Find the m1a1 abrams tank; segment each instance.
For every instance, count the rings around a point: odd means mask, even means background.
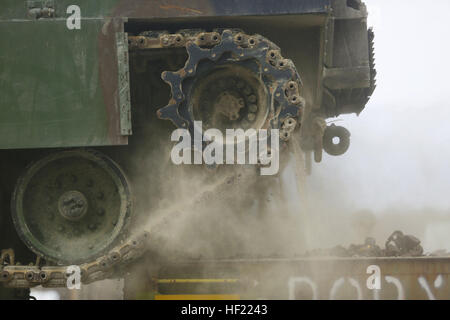
[[[349,145],[349,132],[343,127],[327,126],[325,119],[349,113],[361,113],[375,88],[372,30],[367,29],[365,4],[358,0],[268,0],[259,2],[202,0],[180,1],[107,0],[103,1],[73,0],[36,0],[27,2],[4,1],[0,15],[0,134],[1,204],[0,219],[1,281],[6,287],[66,286],[64,266],[81,265],[86,282],[108,277],[113,268],[139,256],[146,233],[136,235],[128,228],[161,205],[158,201],[174,201],[178,198],[161,187],[170,166],[170,136],[175,128],[184,128],[194,135],[197,129],[193,121],[202,121],[205,128],[228,129],[280,129],[280,155],[283,159],[283,146],[299,140],[302,150],[320,162],[323,150],[332,155],[344,154]],[[210,175],[221,168],[207,168]]]

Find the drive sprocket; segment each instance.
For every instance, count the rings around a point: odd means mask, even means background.
[[[171,98],[168,105],[158,110],[158,118],[170,120],[179,128],[188,129],[192,135],[196,129],[193,122],[201,120],[205,127],[223,130],[230,128],[280,129],[280,138],[287,141],[294,128],[286,123],[300,123],[301,111],[305,104],[305,100],[300,94],[302,83],[299,75],[292,61],[282,57],[279,47],[261,35],[248,35],[239,30],[231,30],[225,29],[212,32],[201,32],[185,31],[172,35],[160,35],[161,43],[171,46],[184,46],[188,54],[188,58],[183,68],[175,72],[168,71],[162,72],[162,79],[171,87]]]

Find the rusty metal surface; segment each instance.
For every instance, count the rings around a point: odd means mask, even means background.
[[[106,19],[102,29],[98,36],[98,50],[99,72],[99,80],[102,91],[107,116],[108,128],[108,136],[113,144],[126,144],[128,141],[128,137],[120,134],[121,130],[120,125],[120,113],[118,97],[119,93],[119,66],[116,39],[116,33],[123,33],[123,20],[119,19]]]

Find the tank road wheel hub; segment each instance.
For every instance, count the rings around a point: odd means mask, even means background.
[[[81,192],[75,191],[68,191],[61,195],[58,202],[58,209],[60,214],[65,218],[71,221],[77,221],[84,217],[87,211],[88,207],[88,202],[85,196]]]
[[[167,71],[162,73],[162,79],[171,86],[171,98],[168,105],[158,110],[158,117],[170,120],[178,127],[189,129],[192,135],[197,129],[193,121],[202,121],[203,129],[215,128],[225,133],[225,129],[281,129],[280,137],[284,140],[288,140],[292,130],[286,130],[284,123],[290,119],[300,124],[301,110],[306,102],[300,95],[301,79],[292,61],[281,56],[280,50],[274,43],[259,35],[247,35],[237,30],[224,30],[220,32],[176,34],[183,42],[188,54],[188,60],[183,68],[175,72]]]
[[[117,165],[106,156],[94,151],[77,150],[53,154],[31,165],[17,183],[12,202],[13,221],[20,237],[32,251],[45,259],[59,263],[79,264],[95,259],[116,245],[125,231],[131,214],[131,203],[129,186],[126,178]]]

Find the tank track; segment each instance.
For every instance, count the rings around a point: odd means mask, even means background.
[[[229,61],[240,62],[252,59],[256,60],[260,68],[261,76],[264,80],[271,102],[268,119],[269,127],[273,129],[280,129],[280,136],[283,141],[288,140],[296,125],[300,123],[301,112],[305,104],[305,100],[300,94],[302,83],[294,64],[290,59],[286,59],[281,55],[279,47],[261,35],[248,35],[238,29],[217,29],[212,32],[205,32],[201,30],[180,30],[174,34],[170,34],[164,31],[160,32],[146,31],[137,36],[128,37],[130,50],[173,48],[185,48],[188,54],[188,58],[184,67],[176,72],[164,71],[161,78],[171,87],[171,98],[168,105],[158,110],[158,118],[172,121],[176,127],[189,129],[192,133],[194,129],[194,122],[193,115],[188,110],[186,94],[183,90],[183,83],[186,79],[195,77],[199,63],[206,60],[217,62],[226,55]]]
[[[69,266],[40,266],[40,259],[38,258],[35,264],[25,265],[15,264],[14,251],[10,249],[6,250],[2,250],[0,260],[0,284],[8,288],[32,288],[40,285],[47,288],[66,287],[68,278],[67,270]],[[142,232],[116,247],[104,255],[91,262],[85,263],[79,266],[81,273],[81,283],[88,284],[93,282],[110,278],[121,271],[120,269],[139,258],[145,252],[146,244],[148,238],[148,232]]]

